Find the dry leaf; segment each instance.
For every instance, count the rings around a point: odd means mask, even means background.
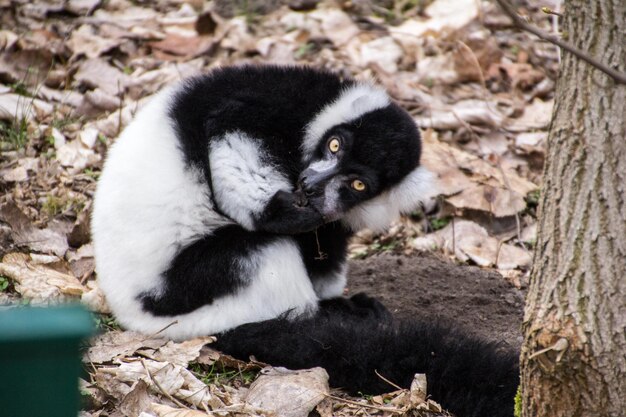
[[[317,9],[307,15],[321,23],[320,28],[323,35],[327,38],[337,47],[341,47],[357,36],[360,32],[357,26],[347,14],[341,10],[328,8],[321,9]]]
[[[73,175],[83,171],[86,167],[94,165],[101,160],[101,156],[95,153],[93,149],[88,148],[78,139],[66,143],[58,148],[56,155],[56,159],[60,162],[62,166],[66,167],[69,173]]]
[[[83,96],[79,104],[76,109],[76,114],[81,116],[92,117],[100,115],[104,113],[119,109],[122,105],[122,101],[120,98],[106,92],[99,88],[94,89],[96,90],[86,92]]]
[[[19,246],[26,246],[35,251],[46,253],[52,253],[58,256],[63,256],[68,249],[68,245],[65,233],[59,230],[55,230],[51,228],[41,229],[37,228],[23,212],[13,203],[6,203],[0,207],[0,219],[10,225],[12,230],[12,237],[15,244]]]
[[[455,62],[455,58],[453,53],[444,54],[420,59],[417,64],[417,74],[421,83],[450,84],[456,83],[460,80],[460,76],[456,68]]]
[[[212,47],[215,41],[210,37],[199,36],[187,37],[169,33],[166,38],[157,42],[150,43],[152,48],[170,54],[182,57],[191,57],[205,53]]]
[[[393,38],[389,36],[385,36],[363,43],[359,44],[358,49],[351,45],[348,51],[354,51],[356,48],[357,53],[353,53],[352,60],[358,65],[365,67],[375,64],[379,68],[388,74],[395,74],[398,70],[398,65],[404,54],[403,50]]]
[[[81,297],[81,302],[89,308],[89,310],[95,312],[103,314],[110,314],[111,310],[107,304],[104,294],[97,285],[97,281],[93,280],[89,280],[86,284],[87,289]]]
[[[83,100],[83,95],[75,91],[71,90],[58,90],[50,88],[44,85],[38,87],[37,93],[37,97],[45,101],[53,101],[62,104],[66,104],[73,107],[78,107]]]
[[[250,405],[273,412],[282,417],[307,417],[314,408],[320,402],[329,394],[328,375],[323,368],[316,368],[294,371],[283,368],[265,368],[257,379],[251,386],[245,400]]]
[[[132,6],[128,7],[128,3],[124,5],[116,10],[108,10],[100,9],[95,12],[93,16],[99,22],[105,22],[125,28],[131,28],[134,26],[141,25],[149,27],[154,23],[159,15],[154,7],[144,7]]]
[[[415,119],[418,125],[423,128],[431,128],[445,130],[456,129],[470,125],[481,125],[493,127],[501,127],[506,118],[497,102],[481,100],[470,99],[458,101],[453,106],[445,106],[431,109],[430,115],[426,116],[420,116]]]
[[[548,128],[552,117],[552,111],[554,104],[554,100],[543,101],[537,98],[533,100],[533,102],[525,107],[523,115],[519,118],[511,121],[506,127],[507,130],[513,132],[521,132],[537,130],[543,130]]]
[[[35,263],[29,255],[20,253],[10,253],[5,255],[0,264],[0,274],[10,278],[15,281],[15,288],[23,297],[31,299],[35,302],[68,301],[74,299],[74,296],[79,296],[86,290],[76,278],[71,275],[62,273],[44,265]]]
[[[68,47],[72,50],[75,56],[80,55],[84,55],[90,58],[97,58],[105,53],[118,46],[122,43],[122,40],[98,36],[96,28],[88,24],[83,24],[77,29],[73,31],[67,43]]]
[[[31,120],[36,117],[39,121],[52,114],[53,106],[47,102],[37,99],[16,94],[0,94],[0,120],[10,121]]]
[[[144,380],[140,379],[131,388],[131,390],[125,395],[117,408],[126,416],[137,416],[145,411],[149,411],[154,398],[150,397],[148,390],[149,386]]]
[[[475,0],[434,0],[425,10],[425,15],[429,17],[428,19],[409,19],[393,30],[399,34],[404,34],[419,38],[429,34],[442,36],[445,32],[450,33],[462,28],[478,17],[479,5]]]
[[[28,180],[29,178],[27,170],[24,166],[17,166],[17,167],[0,171],[0,176],[4,181],[9,182],[23,182]]]
[[[152,403],[151,410],[155,413],[157,417],[207,417],[212,416],[200,411],[188,409],[175,408],[160,404],[156,403]]]
[[[457,209],[462,210],[470,209],[488,212],[497,217],[503,217],[512,216],[522,211],[526,208],[526,203],[523,195],[502,187],[495,187],[488,185],[480,185],[476,184],[465,189],[461,193],[447,198],[446,201]]]
[[[153,358],[160,361],[173,363],[174,365],[188,366],[189,362],[195,361],[199,357],[202,347],[215,341],[215,337],[199,337],[193,339],[177,343],[172,341],[161,347],[153,354]]]
[[[86,362],[97,363],[102,363],[113,362],[114,360],[133,355],[138,350],[142,348],[149,347],[155,349],[163,346],[168,343],[167,339],[155,337],[152,338],[142,334],[130,331],[111,331],[92,338],[90,342],[91,346],[86,352],[83,360]]]
[[[129,87],[133,85],[134,81],[126,74],[107,63],[104,59],[98,58],[92,58],[86,60],[81,63],[74,77],[77,84],[92,89],[99,88],[104,92],[112,96],[116,96],[122,93]]]
[[[191,405],[198,407],[219,408],[225,405],[218,397],[213,395],[205,384],[196,378],[190,371],[183,367],[165,362],[160,362],[147,359],[146,360],[136,361],[121,364],[116,368],[100,368],[98,372],[106,373],[112,375],[120,382],[128,384],[132,384],[139,378],[143,379],[150,387],[155,392],[163,392]]]
[[[453,253],[459,259],[463,261],[471,260],[478,265],[486,267],[494,265],[501,269],[529,268],[532,257],[528,251],[502,242],[490,236],[484,228],[475,223],[464,220],[450,222],[446,227],[432,234],[415,239],[412,244],[417,250],[431,250],[435,248],[442,248]]]
[[[524,198],[528,193],[538,188],[535,184],[525,179],[518,174],[515,167],[502,163],[498,166],[486,160],[442,142],[437,139],[432,131],[427,131],[423,136],[424,145],[423,158],[423,165],[436,175],[437,179],[436,187],[439,193],[448,196],[447,201],[455,207],[461,209],[467,208],[484,211],[500,217],[513,215],[525,209],[526,205]],[[492,199],[487,199],[486,195],[491,195]]]
[[[414,378],[410,387],[410,404],[414,407],[426,401],[427,397],[427,378],[426,374],[421,374],[419,373],[414,375]]]
[[[547,140],[548,132],[529,132],[527,133],[520,133],[516,138],[515,143],[516,149],[520,152],[525,154],[529,154],[535,152],[545,154],[545,149]]]

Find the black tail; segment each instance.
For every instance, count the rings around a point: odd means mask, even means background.
[[[352,393],[374,394],[391,391],[395,389],[380,378],[374,371],[400,386],[408,388],[416,372],[427,374],[429,396],[459,417],[513,417],[514,396],[519,383],[518,352],[472,337],[463,332],[427,321],[395,322],[380,304],[366,296],[358,295],[349,300],[342,299],[323,302],[315,317],[291,321],[283,318],[240,326],[219,336],[216,348],[242,359],[248,359],[252,354],[260,361],[293,369],[321,366],[329,373],[331,386],[344,388]]]

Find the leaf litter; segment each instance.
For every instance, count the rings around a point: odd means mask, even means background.
[[[328,1],[241,2],[161,0],[151,5],[125,0],[72,0],[64,2],[0,2],[0,252],[1,302],[46,304],[80,300],[96,313],[107,314],[109,310],[97,284],[89,231],[89,211],[106,150],[149,97],[171,82],[224,65],[247,62],[315,65],[361,79],[376,79],[414,116],[424,135],[423,163],[436,175],[437,197],[378,236],[366,229],[355,236],[349,250],[354,259],[384,252],[438,251],[451,258],[500,271],[504,278],[516,283],[529,270],[536,233],[536,205],[552,107],[558,57],[555,47],[514,31],[510,20],[493,4],[471,0],[435,0],[404,8],[399,1],[332,2]],[[319,415],[444,415],[441,409],[413,388],[375,397],[350,398],[339,392],[329,392],[322,373],[314,370],[293,374],[296,381],[280,382],[293,373],[272,368],[259,374],[262,364],[240,362],[209,349],[210,337],[180,343],[108,328],[92,340],[83,357],[90,381],[81,381],[81,389],[90,399],[80,415],[202,416],[207,415],[284,415],[293,403],[285,392],[302,392],[301,405],[293,415],[305,415],[314,408]],[[530,0],[525,7],[539,25],[550,26],[537,1]]]

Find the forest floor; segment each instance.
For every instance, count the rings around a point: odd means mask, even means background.
[[[364,230],[352,240],[348,294],[364,291],[378,297],[399,318],[439,319],[464,327],[482,337],[516,347],[521,344],[520,323],[537,230],[537,204],[559,60],[557,48],[516,29],[494,2],[470,0],[309,0],[236,1],[170,0],[52,0],[48,1],[0,0],[0,305],[43,305],[79,300],[96,314],[101,334],[91,340],[84,354],[85,375],[81,382],[82,416],[144,416],[269,415],[269,411],[249,401],[252,381],[260,382],[259,364],[236,361],[205,347],[210,337],[179,343],[122,331],[111,316],[97,283],[89,227],[92,199],[108,148],[140,107],[161,88],[180,79],[224,65],[247,63],[308,64],[360,79],[375,79],[414,117],[424,136],[423,164],[437,177],[432,201],[379,236]],[[417,401],[413,391],[401,390],[385,396],[351,398],[333,391],[333,397],[314,395],[299,411],[304,416],[312,407],[318,415],[420,415],[439,410],[434,402]],[[560,0],[516,1],[520,15],[548,32],[558,32],[557,16],[541,12],[542,7],[559,10]],[[283,389],[274,387],[273,394],[279,399]]]
[[[349,275],[348,294],[352,295],[359,292],[374,294],[396,317],[406,320],[424,319],[435,320],[455,326],[460,326],[479,336],[517,348],[521,345],[521,326],[525,292],[502,279],[501,275],[491,270],[472,266],[460,265],[433,253],[414,254],[409,256],[384,253],[361,260],[351,262]]]

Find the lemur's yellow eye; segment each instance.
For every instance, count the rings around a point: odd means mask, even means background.
[[[357,191],[364,191],[366,187],[364,183],[361,181],[357,179],[351,183],[351,187]]]
[[[333,137],[329,140],[328,145],[329,150],[333,153],[337,153],[339,151],[340,147],[340,142],[338,138],[337,137]]]

